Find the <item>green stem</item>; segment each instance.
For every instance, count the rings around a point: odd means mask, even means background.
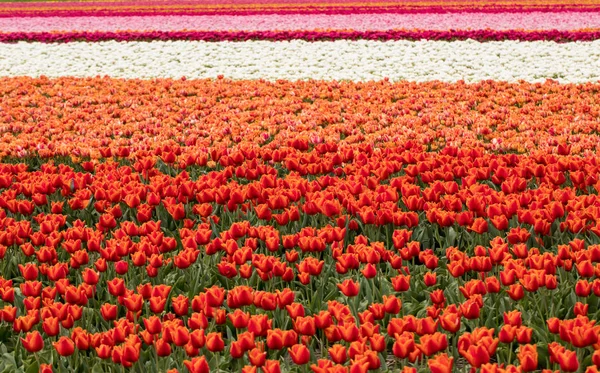
[[[507,364],[511,364],[512,359],[513,347],[514,341],[509,344],[509,348],[508,355]]]
[[[160,363],[158,354],[156,348],[154,348],[154,352],[155,364],[157,373],[161,372],[160,371]]]

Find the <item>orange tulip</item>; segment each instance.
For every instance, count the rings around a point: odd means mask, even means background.
[[[428,360],[428,364],[429,368],[432,373],[448,373],[452,372],[453,366],[453,361],[454,359],[450,357],[449,358],[447,354],[444,353],[436,355],[434,358]]]

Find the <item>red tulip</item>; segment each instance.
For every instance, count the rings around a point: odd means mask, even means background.
[[[485,347],[481,345],[471,345],[466,351],[464,350],[459,351],[462,356],[466,358],[470,365],[478,369],[482,365],[488,363],[490,359],[489,353]]]
[[[114,278],[113,280],[107,281],[108,289],[109,293],[114,296],[121,296],[125,294],[126,289],[124,280],[120,278]]]
[[[445,302],[445,298],[444,293],[442,289],[437,289],[430,293],[430,298],[432,302],[436,305],[440,305],[443,306]]]
[[[311,336],[315,335],[316,331],[316,325],[315,318],[311,316],[304,317],[297,317],[294,321],[294,330],[300,334],[305,335]]]
[[[107,359],[111,356],[112,352],[112,347],[108,345],[104,344],[102,344],[97,347],[95,347],[96,352],[99,358],[105,360],[103,359]]]
[[[521,366],[521,368],[524,372],[528,372],[533,371],[537,369],[538,361],[538,356],[537,349],[535,345],[526,344],[519,347],[519,351],[517,355]]]
[[[499,332],[498,337],[501,342],[506,344],[511,343],[514,341],[516,333],[516,327],[511,325],[504,325]]]
[[[184,364],[189,371],[191,373],[209,373],[210,369],[205,357],[201,356],[202,357],[197,357],[191,360],[192,361],[186,360],[184,360]]]
[[[285,307],[291,319],[295,319],[298,317],[303,317],[305,316],[305,312],[304,307],[301,303],[293,303]]]
[[[432,373],[451,373],[453,369],[453,358],[444,353],[435,356],[435,357],[428,360],[428,364],[429,368]]]
[[[595,366],[600,367],[600,350],[595,350],[593,354],[592,355],[592,361]]]
[[[206,342],[206,337],[203,329],[197,329],[192,331],[189,335],[190,339],[189,343],[190,343],[196,348],[203,348]]]
[[[514,284],[510,286],[508,291],[507,291],[510,297],[514,300],[519,300],[523,298],[524,297],[524,293],[523,286],[519,284]]]
[[[334,345],[328,349],[329,355],[331,358],[331,360],[337,364],[342,364],[346,362],[347,358],[347,354],[346,347],[340,344],[336,344]]]
[[[184,316],[188,314],[189,310],[189,298],[181,294],[177,297],[172,298],[172,306],[174,311],[177,316]]]
[[[516,329],[516,338],[518,343],[523,344],[530,343],[532,335],[533,329],[523,326],[521,326]]]
[[[22,341],[23,346],[27,351],[31,353],[35,353],[43,349],[44,345],[43,339],[38,331],[28,332],[25,338],[21,338],[21,343]]]
[[[470,319],[470,320],[479,318],[480,314],[480,307],[478,303],[471,298],[472,299],[469,299],[465,302],[460,305],[460,310],[462,314],[466,319]]]
[[[448,343],[446,334],[437,332],[433,334],[427,334],[420,337],[420,342],[417,346],[426,356],[430,356],[434,354],[447,348],[448,347]]]
[[[74,343],[69,337],[63,336],[57,341],[59,342],[54,342],[53,345],[57,352],[60,356],[69,356],[73,354],[75,348]]]
[[[267,342],[267,347],[272,350],[279,350],[283,348],[284,346],[284,335],[281,329],[277,329],[273,330],[268,330],[267,335],[266,344]]]
[[[386,349],[386,341],[384,336],[380,334],[374,334],[370,337],[369,338],[369,342],[370,346],[373,351],[382,352]]]
[[[7,305],[0,309],[0,321],[9,322],[7,323],[12,323],[14,322],[16,317],[17,309],[16,307],[9,305]]]
[[[277,360],[266,360],[264,366],[263,364],[262,371],[264,373],[281,373],[280,362]]]
[[[225,293],[224,289],[217,286],[214,286],[206,290],[206,294],[207,304],[212,307],[220,307],[223,303],[225,297]]]
[[[117,306],[108,303],[104,303],[100,308],[100,312],[104,320],[108,321],[115,320],[116,320],[117,316]]]
[[[233,325],[236,329],[242,329],[247,327],[249,322],[250,316],[250,314],[242,311],[243,310],[237,309],[232,313],[229,313],[228,316],[231,321]]]
[[[383,297],[384,309],[386,313],[395,315],[399,313],[401,309],[402,305],[401,300],[397,298],[397,297],[393,295],[389,296],[384,295]]]
[[[136,294],[132,294],[123,298],[123,303],[126,308],[130,311],[133,312],[137,312],[141,310],[143,306],[143,297],[140,295]]]
[[[189,342],[190,338],[190,334],[188,329],[184,326],[177,326],[172,330],[171,335],[171,337],[172,341],[175,345],[180,347],[185,345]],[[214,343],[212,348],[216,348]]]
[[[360,288],[360,287],[359,283],[354,281],[350,279],[346,279],[342,284],[337,285],[339,289],[345,296],[349,297],[353,297],[358,295]]]
[[[127,273],[129,268],[128,262],[123,260],[116,262],[114,266],[115,266],[115,272],[120,275],[123,275]]]
[[[51,336],[56,336],[60,333],[60,328],[59,319],[55,317],[48,317],[50,318],[45,318],[43,322],[42,327],[46,335]]]
[[[566,372],[576,372],[579,368],[579,364],[576,353],[577,352],[564,349],[566,350],[558,353],[557,358],[559,364],[562,370]]]
[[[243,357],[246,351],[247,350],[243,347],[241,342],[237,341],[233,341],[232,343],[231,341],[229,352],[231,357],[235,359],[239,359]]]
[[[170,344],[166,342],[163,338],[160,338],[155,341],[154,342],[154,347],[158,356],[162,357],[169,356],[172,352]]]
[[[451,333],[456,333],[460,329],[461,321],[461,316],[456,312],[444,312],[440,317],[440,324],[443,329]]]
[[[37,279],[39,271],[38,270],[38,266],[34,263],[28,263],[25,265],[19,264],[18,266],[21,273],[25,281],[33,281]]]
[[[71,338],[74,342],[76,347],[80,350],[88,350],[90,346],[91,338],[91,337],[88,332],[87,332],[80,327],[78,327],[73,329],[71,336]]]
[[[264,365],[266,361],[266,352],[263,352],[257,348],[253,348],[248,354],[248,357],[250,362],[253,366],[260,367]]]
[[[310,352],[306,346],[301,344],[297,344],[288,349],[291,358],[294,363],[299,365],[303,365],[309,362],[310,360]]]
[[[554,334],[558,333],[561,324],[561,320],[555,317],[553,317],[546,320],[546,321],[548,328],[549,331]]]
[[[375,277],[377,274],[377,269],[373,264],[369,263],[367,263],[363,269],[362,268],[361,272],[365,278],[369,279]]]
[[[143,318],[143,322],[146,329],[150,334],[158,334],[160,333],[162,329],[162,325],[161,321],[158,317],[154,316],[150,316],[149,318]]]
[[[583,316],[587,316],[589,307],[589,304],[584,304],[580,302],[576,302],[573,309],[575,316],[581,315]]]
[[[426,286],[430,287],[435,285],[437,281],[436,274],[435,272],[427,272],[424,276],[424,282]]]
[[[206,337],[206,346],[209,351],[214,352],[219,352],[224,350],[224,342],[222,338],[221,333],[217,333],[213,332],[214,333],[209,333]]]
[[[592,284],[586,280],[578,280],[575,286],[575,292],[577,296],[582,297],[587,297],[589,296],[591,292]]]
[[[414,339],[414,337],[412,333],[405,332],[400,335],[396,335],[396,339],[392,349],[393,354],[397,357],[403,359],[407,358],[416,349],[416,345]]]
[[[522,325],[522,321],[521,312],[517,311],[518,310],[514,310],[509,312],[504,312],[503,317],[504,323],[509,325],[516,326],[518,326],[517,327]]]
[[[470,228],[470,230],[471,230],[479,234],[487,233],[488,229],[488,224],[486,220],[482,218],[476,218]]]

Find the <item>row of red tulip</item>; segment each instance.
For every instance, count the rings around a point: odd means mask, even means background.
[[[590,153],[595,134],[580,135],[572,146],[556,138],[528,154],[504,154],[474,141],[429,150],[407,137],[375,140],[378,124],[357,112],[352,122],[366,132],[349,141],[337,141],[332,137],[310,137],[304,132],[268,135],[260,147],[242,139],[241,126],[217,126],[195,140],[165,141],[181,124],[168,114],[160,127],[150,127],[139,144],[149,144],[156,133],[158,144],[136,147],[110,139],[111,133],[88,148],[94,158],[61,158],[64,140],[51,139],[34,157],[10,158],[29,146],[13,135],[0,170],[0,335],[7,351],[0,363],[7,369],[75,370],[114,369],[205,372],[209,370],[351,372],[400,370],[446,372],[472,368],[484,372],[527,372],[539,369],[595,372],[600,363],[599,326],[600,266],[598,158]],[[564,99],[570,89],[582,94],[574,103],[541,103],[526,110],[547,110],[531,116],[566,128],[567,112],[579,111],[591,120],[598,107],[584,108],[594,85],[560,87]],[[325,103],[361,106],[359,110],[380,110],[342,97],[349,86],[307,85],[323,92],[321,120],[328,116]],[[187,94],[200,87],[239,93],[231,81],[156,83],[190,89],[173,102],[199,96]],[[73,110],[61,126],[67,128],[90,114],[80,111],[79,106],[96,105],[68,95]],[[24,109],[11,90],[7,99],[20,109],[10,109],[20,130],[28,130],[26,113],[37,108]],[[377,85],[352,83],[351,95],[382,97]],[[556,84],[524,85],[523,95],[552,95]],[[64,81],[38,79],[13,89],[34,90]],[[475,131],[490,138],[509,138],[508,132],[482,127]],[[58,92],[27,98],[56,106]],[[275,84],[257,83],[255,95],[276,93]],[[430,105],[425,98],[405,115],[415,118]],[[231,121],[235,113],[234,106],[218,113],[220,120]],[[335,124],[325,124],[323,134],[337,131]],[[307,109],[317,102],[300,102],[297,109]],[[429,136],[427,120],[417,130]],[[107,105],[100,116],[117,113]],[[205,137],[213,136],[214,144],[204,144]],[[487,117],[501,114],[503,105]],[[394,106],[399,113],[407,104]]]

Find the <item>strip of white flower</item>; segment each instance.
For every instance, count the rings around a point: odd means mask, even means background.
[[[508,81],[522,80],[531,81],[543,81],[549,78],[564,82],[600,81],[600,41],[567,43],[506,41],[502,42],[446,41],[358,41],[310,42],[295,40],[283,42],[256,41],[244,42],[202,42],[192,41],[140,42],[117,42],[49,44],[33,43],[0,44],[0,76],[46,76],[50,77],[69,76],[84,77],[102,75],[126,78],[184,77],[191,78],[215,78],[220,74],[233,79],[346,80],[360,81],[381,79],[419,81],[437,80],[450,82],[460,80],[471,82],[489,79]]]

